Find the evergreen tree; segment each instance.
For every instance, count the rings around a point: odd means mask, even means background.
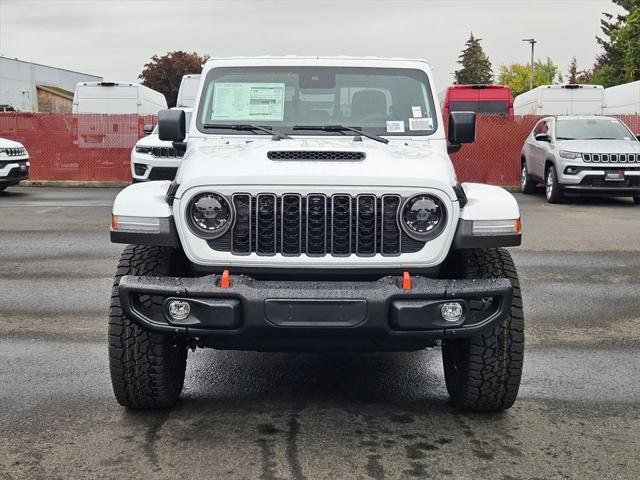
[[[578,83],[578,73],[577,60],[575,56],[574,56],[570,64],[568,74],[569,74],[568,83],[570,84],[574,84]]]
[[[470,37],[466,43],[465,48],[459,57],[458,63],[463,67],[455,72],[455,78],[456,84],[493,84],[493,79],[492,64],[487,56],[484,52],[480,43],[481,39],[475,38],[472,32]]]

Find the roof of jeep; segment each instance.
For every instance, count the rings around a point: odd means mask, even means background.
[[[207,60],[206,64],[221,61],[247,60],[252,62],[259,61],[303,60],[333,60],[361,62],[374,61],[378,62],[382,61],[387,62],[417,62],[429,65],[427,61],[423,59],[416,59],[397,57],[357,56],[349,56],[345,55],[331,56],[310,56],[288,55],[271,56],[267,55],[261,56],[241,56],[219,57],[212,57]]]

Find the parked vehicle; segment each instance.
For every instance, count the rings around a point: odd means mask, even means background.
[[[80,147],[95,148],[129,148],[143,135],[144,121],[143,116],[157,115],[158,111],[167,108],[166,100],[163,94],[140,84],[132,83],[102,82],[85,82],[77,84],[73,104],[73,125],[75,141]]]
[[[186,74],[182,78],[177,98],[177,102],[176,106],[179,107],[193,108],[198,90],[200,79],[200,74]]]
[[[508,86],[498,85],[451,85],[447,89],[443,98],[442,107],[443,117],[448,118],[449,113],[453,111],[471,111],[482,114],[499,115],[511,117],[514,113],[513,106],[513,98],[511,90]]]
[[[132,149],[131,154],[131,169],[133,182],[140,182],[152,180],[173,180],[183,157],[184,152],[173,147],[172,142],[168,141],[163,141],[159,139],[157,126],[146,136],[141,138]],[[191,108],[181,108],[185,113],[187,118],[190,118],[191,112]]]
[[[569,84],[567,85],[550,85],[540,86],[517,96],[514,101],[514,115],[582,115],[603,114],[605,104],[603,87],[599,85],[583,85]]]
[[[605,89],[605,104],[606,102],[605,113],[608,115],[636,115],[640,114],[640,80],[612,87]]]
[[[21,143],[0,137],[0,192],[11,186],[16,185],[21,181],[29,178],[30,161],[29,156],[27,151]]]
[[[159,113],[159,137],[186,151],[175,181],[138,183],[121,190],[113,205],[111,241],[126,244],[114,282],[109,327],[109,353],[112,385],[118,402],[134,409],[174,406],[182,388],[188,349],[203,347],[264,351],[311,350],[384,351],[417,350],[442,344],[445,381],[455,406],[480,412],[508,409],[516,399],[523,365],[524,321],[517,273],[507,248],[521,243],[520,214],[515,198],[501,187],[458,182],[448,154],[475,140],[475,112],[451,112],[447,137],[432,86],[432,72],[425,61],[374,58],[262,57],[209,60],[204,67],[197,105],[188,125],[183,110],[164,110]]]
[[[640,142],[625,124],[619,120],[611,117],[595,116],[557,116],[544,118],[537,122],[524,144],[521,156],[521,188],[523,193],[533,193],[537,183],[544,183],[546,198],[551,203],[561,202],[565,194],[590,194],[614,196],[631,196],[636,204],[640,204]]]

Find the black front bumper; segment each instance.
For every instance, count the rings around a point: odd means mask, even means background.
[[[20,181],[29,179],[29,168],[27,165],[27,160],[20,160],[18,161],[3,161],[2,164],[10,164],[17,163],[18,165],[9,171],[6,176],[0,176],[0,185],[9,186],[18,184]],[[0,165],[1,168],[5,165]]]
[[[385,277],[375,281],[263,281],[240,275],[231,276],[229,288],[221,288],[221,275],[209,275],[199,278],[153,277],[123,276],[119,285],[120,301],[126,315],[146,329],[186,337],[196,344],[222,349],[263,350],[305,350],[346,348],[356,350],[414,350],[434,345],[437,339],[453,339],[478,335],[492,328],[509,314],[512,301],[512,286],[508,279],[472,280],[435,280],[419,276],[411,277],[411,289],[402,289],[402,277]],[[168,312],[168,303],[173,300],[187,300],[192,308],[189,317],[180,321],[172,319]],[[442,304],[459,301],[463,308],[463,316],[456,322],[445,321],[441,314]]]
[[[640,195],[640,176],[631,175],[627,175],[625,179],[620,181],[606,180],[604,175],[600,174],[596,175],[586,175],[579,184],[561,184],[560,186],[563,193],[570,194],[596,195],[607,196],[629,196]]]

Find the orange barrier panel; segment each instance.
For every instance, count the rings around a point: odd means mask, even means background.
[[[137,140],[142,137],[144,124],[156,123],[155,117],[139,117],[135,115],[52,114],[0,112],[0,136],[21,142],[27,149],[32,160],[31,179],[36,180],[123,181],[131,181],[130,153]],[[478,116],[476,142],[463,147],[458,153],[451,155],[460,182],[477,182],[508,186],[515,186],[519,184],[521,148],[526,137],[539,117],[535,116],[509,117],[491,116]],[[617,116],[635,132],[640,132],[640,115]]]

